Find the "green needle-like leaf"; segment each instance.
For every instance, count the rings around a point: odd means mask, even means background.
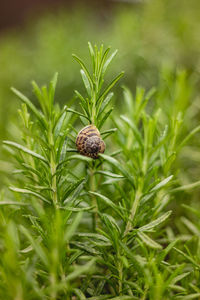
[[[4,144],[15,148],[34,157],[38,159],[44,161],[42,162],[48,163],[48,162],[44,157],[39,154],[36,153],[21,145],[14,142],[8,141],[3,141]]]

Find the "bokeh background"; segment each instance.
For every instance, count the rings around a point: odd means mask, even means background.
[[[200,0],[157,0],[79,1],[44,0],[32,1],[22,1],[0,0],[0,7],[0,140],[7,139],[16,140],[20,137],[17,128],[19,102],[9,89],[12,85],[34,100],[30,83],[33,79],[40,85],[48,83],[57,70],[59,75],[56,98],[59,103],[66,104],[74,97],[74,89],[82,90],[82,86],[77,63],[72,58],[72,52],[87,60],[89,58],[87,44],[88,40],[92,43],[110,45],[113,50],[118,49],[118,54],[108,73],[107,78],[122,70],[126,71],[122,83],[127,86],[134,92],[137,85],[142,85],[147,89],[159,83],[161,76],[164,81],[169,79],[169,75],[184,70],[189,83],[190,95],[190,101],[195,103],[187,125],[192,128],[198,124],[200,103],[199,97],[200,81]],[[199,152],[199,140],[198,135],[191,141],[194,147],[189,149],[194,161],[187,166],[187,152],[182,158],[183,165],[192,180],[198,180],[200,174],[198,165],[200,161]],[[0,187],[7,179],[12,169],[7,161],[7,154],[1,147],[0,154]],[[116,109],[120,110],[123,105],[121,86],[117,86],[115,98]],[[181,176],[184,178],[184,171]]]

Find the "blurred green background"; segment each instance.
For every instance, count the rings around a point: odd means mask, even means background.
[[[134,92],[137,84],[148,88],[158,85],[161,80],[168,83],[169,76],[173,82],[173,74],[184,69],[190,88],[190,99],[194,104],[185,127],[192,128],[198,124],[200,103],[199,99],[200,75],[200,0],[164,0],[132,1],[123,1],[83,2],[79,3],[62,2],[54,8],[50,2],[45,4],[39,14],[29,11],[20,24],[15,24],[0,31],[0,139],[20,139],[16,125],[18,121],[17,109],[19,108],[19,102],[9,89],[12,85],[34,100],[30,83],[34,79],[39,85],[46,84],[57,70],[59,75],[56,98],[61,104],[67,104],[74,96],[74,89],[83,90],[79,73],[79,67],[70,54],[75,53],[85,59],[89,58],[87,42],[112,46],[112,51],[117,48],[119,52],[109,71],[107,79],[124,69],[125,75],[121,83],[128,86]],[[193,179],[198,181],[199,171],[198,165],[200,158],[197,149],[199,145],[198,136],[192,140],[193,146],[189,153],[193,153],[194,159],[190,166]],[[11,170],[6,160],[6,155],[1,146],[0,157],[0,167],[1,185]],[[123,103],[121,89],[119,85],[116,91],[116,110],[121,110]],[[186,159],[183,154],[183,165],[187,169]]]

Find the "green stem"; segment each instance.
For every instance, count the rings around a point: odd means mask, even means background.
[[[52,129],[52,122],[49,127],[49,143],[51,147],[50,154],[50,163],[51,175],[52,181],[51,179],[52,196],[54,206],[57,207],[58,202],[57,193],[57,179],[55,173],[56,173],[57,165],[55,159],[54,142],[53,134]]]
[[[92,100],[92,115],[91,120],[92,118],[92,124],[94,124],[95,126],[96,122],[96,93],[94,90]]]
[[[53,197],[51,198],[53,198],[53,202],[55,206],[56,208],[58,203],[57,194],[57,182],[56,175],[54,175],[56,172],[56,164],[55,162],[53,153],[51,151],[51,163],[50,161],[51,169],[52,181],[51,185]]]
[[[52,300],[56,300],[57,298],[57,293],[55,288],[54,288],[56,285],[56,277],[54,272],[53,271],[50,277],[51,286],[52,290],[51,294],[50,298],[51,297],[50,299]]]
[[[142,193],[141,192],[141,188],[139,187],[135,194],[135,199],[134,199],[132,207],[130,213],[129,220],[128,220],[124,234],[124,236],[126,236],[128,232],[132,229],[132,222],[134,218],[138,207],[139,201],[141,197]]]
[[[22,286],[20,282],[17,282],[16,287],[16,293],[14,297],[14,300],[20,300],[24,299],[23,295],[23,291]]]
[[[135,193],[135,198],[133,202],[129,217],[124,234],[124,236],[126,236],[128,232],[132,229],[132,223],[136,213],[139,203],[141,196],[142,196],[143,180],[142,181],[141,178],[138,181],[138,188]],[[144,152],[144,154],[142,166],[142,171],[144,175],[145,175],[147,171],[148,161],[148,152],[145,148]],[[146,148],[148,147],[144,147]]]
[[[118,282],[119,288],[119,295],[122,295],[122,287],[123,273],[123,267],[122,262],[123,261],[119,260],[118,266],[119,280],[119,284]]]
[[[95,195],[91,195],[92,201],[92,206],[94,206],[93,221],[93,229],[95,232],[98,226],[98,211],[97,200]],[[96,184],[95,179],[94,170],[92,167],[90,170],[90,183],[91,191],[95,192],[96,190]]]

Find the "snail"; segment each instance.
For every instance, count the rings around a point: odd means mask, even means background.
[[[99,130],[93,125],[92,124],[83,128],[78,134],[76,140],[76,145],[78,152],[82,155],[90,157],[97,160],[99,152],[100,153],[104,153],[105,149],[105,144],[103,140],[101,138]]]

